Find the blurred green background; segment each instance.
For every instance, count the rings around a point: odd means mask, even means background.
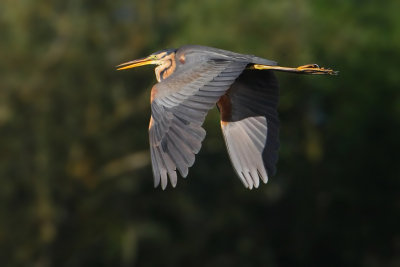
[[[267,0],[241,1],[138,0],[68,1],[1,0],[0,5],[0,266],[359,266],[400,266],[400,72],[400,2],[396,0],[377,1]],[[204,123],[208,135],[187,180],[179,179],[177,189],[154,189],[148,149],[149,91],[155,80],[152,66],[118,73],[113,66],[165,48],[178,47],[185,44],[201,44],[272,59],[287,67],[314,63],[340,71],[340,76],[309,76],[277,73],[281,86],[280,116],[281,120],[281,148],[277,175],[259,189],[250,191],[244,188],[232,169],[220,131],[217,110],[212,110]]]

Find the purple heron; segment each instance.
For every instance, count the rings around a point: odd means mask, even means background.
[[[156,78],[158,82],[151,89],[151,115],[149,128],[150,149],[155,188],[161,183],[161,188],[165,189],[169,180],[174,188],[177,183],[177,169],[182,177],[188,176],[188,168],[194,164],[195,156],[199,151],[206,133],[202,126],[208,111],[216,104],[220,114],[220,123],[229,155],[233,166],[238,176],[245,187],[250,189],[259,187],[260,179],[266,184],[269,176],[275,174],[275,167],[278,157],[279,140],[278,133],[279,122],[277,108],[279,95],[278,88],[278,83],[273,71],[278,71],[309,74],[336,74],[334,70],[321,68],[315,64],[304,65],[296,68],[278,66],[276,62],[251,55],[246,55],[209,47],[194,45],[187,45],[179,48],[162,50],[144,58],[127,62],[117,66],[118,71],[150,64],[158,65],[155,69]]]

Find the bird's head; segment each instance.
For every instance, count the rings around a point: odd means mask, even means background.
[[[147,65],[161,65],[165,64],[165,62],[171,59],[171,58],[175,53],[176,49],[165,49],[160,51],[153,53],[152,54],[146,57],[138,59],[123,63],[117,66],[117,70],[122,70]]]
[[[158,83],[159,82],[165,79],[169,76],[174,72],[176,68],[175,55],[176,49],[166,49],[154,53],[146,57],[139,59],[123,63],[117,66],[117,70],[122,70],[141,66],[148,65],[159,65],[155,68],[155,72]]]

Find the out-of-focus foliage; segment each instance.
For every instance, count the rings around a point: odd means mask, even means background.
[[[400,266],[400,260],[400,141],[400,29],[400,1],[302,0],[291,1],[265,0],[243,1],[136,0],[66,1],[1,0],[0,5],[0,266],[7,266],[352,266]],[[152,67],[116,73],[114,66],[122,62],[144,56],[158,50],[185,44],[201,44],[252,54],[279,61],[283,66],[315,63],[341,71],[338,77],[330,77],[277,74],[281,84],[281,149],[277,175],[259,189],[251,191],[245,190],[231,168],[219,128],[217,110],[212,110],[205,124],[208,135],[187,180],[179,179],[177,189],[154,190],[148,152],[149,89],[155,81]]]

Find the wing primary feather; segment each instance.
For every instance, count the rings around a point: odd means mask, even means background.
[[[259,174],[258,176],[257,168],[254,169],[254,167],[250,172],[250,174],[253,179],[254,183],[254,187],[257,188],[258,188],[260,183]]]
[[[154,181],[154,187],[158,187],[158,186],[160,183],[160,174],[159,170],[160,166],[157,160],[157,155],[155,155],[154,147],[150,149],[151,155],[152,166]]]
[[[236,173],[246,188],[249,188],[249,185],[246,180],[241,171],[242,170],[240,160],[238,156],[237,148],[235,143],[231,141],[233,140],[232,139],[230,135],[230,125],[224,125],[226,126],[222,126],[224,130],[224,136],[227,146],[228,153],[233,166]]]
[[[180,136],[181,137],[183,142],[190,147],[191,151],[195,154],[197,154],[199,151],[201,147],[201,139],[199,139],[185,131],[183,129],[180,125],[177,125],[177,127],[172,128],[170,131],[175,133],[176,136]]]
[[[247,170],[248,163],[246,158],[245,157],[245,149],[243,146],[243,136],[239,135],[234,136],[232,135],[233,138],[235,138],[235,140],[231,140],[235,143],[237,156],[239,160],[240,163],[241,161],[240,167],[240,171],[245,178],[249,186],[249,190],[253,188],[253,182],[251,178],[247,175],[248,169]],[[237,131],[237,125],[232,125],[236,128],[235,129],[231,129]]]
[[[166,151],[162,151],[162,147],[160,147],[161,155],[165,164],[166,168],[171,184],[174,186],[174,183],[176,186],[177,181],[176,166],[174,162],[172,160],[169,155]]]
[[[238,122],[236,125],[237,127],[237,131],[241,132],[240,133],[240,136],[242,136],[240,143],[241,149],[241,157],[243,158],[245,166],[244,169],[248,175],[252,180],[254,186],[258,181],[258,176],[253,177],[249,175],[251,174],[250,173],[254,167],[254,163],[258,160],[255,157],[257,151],[253,151],[255,150],[254,144],[251,141],[249,137],[242,124],[242,123]]]
[[[166,166],[161,154],[160,147],[158,146],[153,148],[159,160],[158,162],[162,164],[158,165],[159,169],[160,176],[161,182],[161,186],[163,190],[166,188],[168,179]]]
[[[266,131],[263,132],[251,122],[244,120],[243,123],[245,123],[248,130],[246,130],[246,131],[250,138],[253,142],[256,147],[260,149],[257,150],[261,153],[265,145],[266,141]]]
[[[183,155],[182,155],[180,150],[172,140],[173,140],[170,135],[170,132],[168,135],[169,138],[166,140],[169,140],[168,145],[168,149],[169,155],[175,164],[178,170],[183,177],[186,177],[188,173],[188,163]]]
[[[268,176],[265,170],[264,166],[259,166],[257,170],[258,170],[258,173],[262,180],[265,184],[268,182]]]
[[[261,159],[261,151],[258,151],[258,150],[249,134],[249,130],[248,132],[245,123],[238,122],[240,123],[237,123],[238,128],[242,131],[243,137],[243,157],[245,157],[246,161],[247,168],[249,171],[249,173],[255,172],[257,169],[257,164]],[[258,175],[251,175],[252,179],[253,179],[254,185],[257,189],[259,183],[259,179]]]
[[[196,137],[200,140],[203,141],[205,137],[206,133],[204,129],[201,126],[197,125],[190,125],[193,127],[189,127],[187,130],[188,132]]]
[[[186,138],[178,137],[175,132],[176,131],[171,130],[169,133],[169,137],[171,138],[171,141],[178,150],[187,166],[190,167],[194,164],[195,158],[194,154],[189,146],[184,140]]]
[[[246,179],[249,185],[249,189],[252,190],[254,185],[253,180],[248,171],[242,171],[242,173]]]

